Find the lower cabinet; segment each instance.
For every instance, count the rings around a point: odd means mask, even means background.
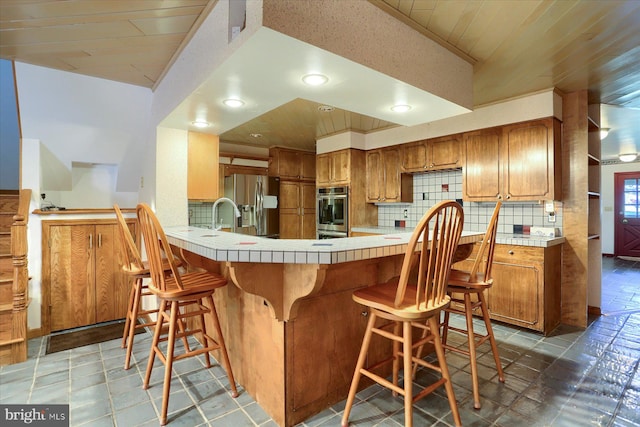
[[[487,302],[491,319],[535,330],[547,334],[553,330],[560,322],[561,244],[545,248],[511,245],[496,244],[492,273],[493,279],[493,286],[486,292]],[[468,259],[457,264],[454,268],[465,269],[470,269],[476,254],[477,247]]]
[[[99,220],[85,221],[81,220],[43,221],[42,239],[43,324],[44,332],[56,331],[124,318],[127,310],[129,283],[121,269],[123,262],[120,252],[120,235],[115,220]],[[135,220],[131,219],[130,226],[133,233],[135,230]]]
[[[316,235],[315,199],[316,191],[315,182],[310,182],[280,181],[279,200],[280,222],[280,238],[287,239],[315,239]]]

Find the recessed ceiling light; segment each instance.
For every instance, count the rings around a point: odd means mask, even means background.
[[[210,123],[204,120],[199,119],[194,121],[191,124],[194,126],[198,128],[204,128],[210,126]]]
[[[318,111],[325,112],[330,112],[335,110],[335,108],[331,106],[327,105],[321,105],[319,106],[318,107]]]
[[[261,138],[262,136],[262,134],[258,133],[251,133],[248,135],[254,138]]]
[[[244,103],[242,100],[238,99],[226,99],[223,101],[224,105],[225,105],[232,108],[236,108],[240,107],[245,104]]]
[[[410,105],[402,104],[398,104],[400,105],[395,105],[392,107],[391,108],[392,111],[400,113],[409,111],[412,107]]]
[[[620,161],[625,162],[631,162],[635,160],[637,158],[638,154],[636,153],[628,153],[624,154],[619,154],[619,157]]]
[[[328,82],[328,77],[324,75],[320,74],[308,74],[304,76],[303,75],[302,79],[305,84],[313,86],[317,86],[322,85]]]

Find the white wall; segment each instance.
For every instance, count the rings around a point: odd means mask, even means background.
[[[145,140],[152,97],[151,89],[22,63],[16,63],[16,76],[20,109],[20,119],[23,138],[39,139],[43,145],[41,156],[43,163],[41,187],[46,191],[71,191],[73,184],[72,162],[105,164],[118,166],[118,174],[114,191],[125,192],[137,192],[140,173],[138,169],[139,159],[143,154],[137,147]],[[134,154],[139,158],[131,158]]]
[[[614,254],[614,229],[615,225],[614,196],[614,174],[618,172],[640,172],[640,161],[629,163],[624,163],[609,165],[601,165],[601,172],[601,241],[603,254]]]

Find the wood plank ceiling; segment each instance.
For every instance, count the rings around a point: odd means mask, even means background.
[[[507,1],[393,0],[368,0],[381,9],[474,63],[474,105],[478,106],[552,87],[568,92],[588,88],[593,102],[640,109],[640,1],[517,0]],[[163,75],[217,0],[0,0],[0,58],[8,59],[153,88],[161,81]],[[249,133],[268,135],[258,145],[290,145],[290,141],[320,137],[350,129],[365,133],[394,125],[387,122],[336,109],[328,115],[318,110],[318,104],[297,100],[221,136],[223,140],[257,143],[246,139]],[[282,121],[290,123],[292,110],[301,126],[287,126]]]

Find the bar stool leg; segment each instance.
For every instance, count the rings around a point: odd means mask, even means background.
[[[137,284],[136,283],[130,286],[130,290],[128,300],[128,307],[127,314],[125,318],[125,324],[123,329],[123,333],[121,345],[121,348],[125,348],[127,344],[127,339],[129,336],[130,331],[129,330],[132,310],[134,306],[135,292],[135,288]]]
[[[135,334],[138,312],[140,304],[142,289],[142,278],[135,278],[135,284],[132,288],[134,298],[133,299],[132,305],[127,315],[128,331],[128,336],[126,353],[124,369],[127,370],[130,368],[130,362]]]
[[[486,300],[484,296],[484,292],[479,292],[478,295],[481,305],[480,304],[483,318],[487,331],[492,351],[498,374],[499,381],[503,383],[505,382],[505,379],[503,370],[499,355],[497,344],[494,335],[487,307]]]
[[[464,294],[465,313],[467,328],[467,334],[470,358],[472,383],[472,387],[474,400],[474,409],[480,409],[481,407],[479,392],[478,370],[477,363],[475,334],[473,327],[473,320],[472,305],[470,293],[466,292]]]

